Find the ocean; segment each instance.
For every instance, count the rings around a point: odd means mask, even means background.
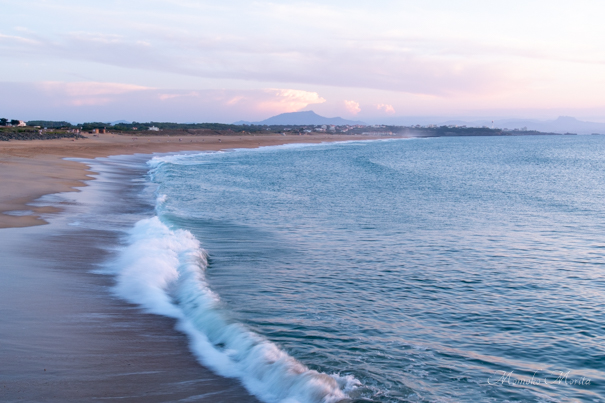
[[[176,319],[178,329],[188,336],[190,350],[200,363],[221,376],[237,379],[262,402],[504,402],[605,401],[605,136],[525,136],[521,137],[465,137],[290,145],[228,151],[157,156],[146,162],[148,172],[141,177],[141,195],[153,201],[155,212],[138,218],[125,228],[122,245],[99,271],[115,278],[114,294],[148,312]]]

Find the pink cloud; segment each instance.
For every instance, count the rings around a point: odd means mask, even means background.
[[[395,110],[393,106],[388,104],[378,104],[377,107],[378,110],[382,110],[386,113],[390,114],[394,114],[395,112]]]
[[[294,112],[304,108],[312,104],[318,104],[327,102],[324,98],[320,97],[318,93],[291,89],[268,89],[264,91],[268,99],[264,100],[258,104],[257,109],[263,111],[278,113]]]
[[[49,120],[90,121],[112,121],[121,119],[143,121],[217,122],[230,123],[237,120],[261,120],[276,114],[300,110],[309,106],[326,102],[318,93],[301,90],[276,88],[248,90],[175,90],[157,89],[127,84],[87,82],[71,83],[53,82],[29,83],[0,83],[0,93],[6,96],[0,97],[0,109],[8,116],[25,120],[44,119]]]
[[[244,99],[244,96],[238,95],[239,96],[235,96],[227,101],[226,104],[229,105],[234,105],[238,103]]]
[[[384,90],[420,94],[429,94],[443,96],[499,92],[521,83],[511,67],[497,62],[469,57],[465,54],[443,55],[436,51],[426,53],[413,46],[409,49],[396,46],[374,46],[371,41],[352,41],[329,51],[322,47],[304,46],[294,50],[278,41],[266,43],[247,37],[225,35],[213,37],[170,32],[159,33],[156,26],[153,32],[145,32],[145,41],[119,35],[78,32],[67,33],[57,38],[25,34],[21,36],[0,36],[0,43],[5,51],[18,56],[92,62],[124,68],[179,74],[215,79],[241,79],[260,82],[282,82]]]
[[[345,100],[344,102],[346,110],[351,114],[356,115],[361,111],[360,105],[358,102],[351,100]]]
[[[42,91],[54,95],[54,99],[58,102],[75,106],[92,105],[104,105],[111,102],[114,96],[120,95],[135,91],[148,90],[152,88],[129,84],[115,83],[89,82],[41,82],[33,85]]]
[[[159,99],[163,101],[179,97],[198,97],[200,93],[195,92],[191,92],[189,93],[164,93],[159,95]]]

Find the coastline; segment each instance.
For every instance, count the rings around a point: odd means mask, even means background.
[[[115,277],[98,271],[116,257],[117,251],[124,242],[124,234],[139,220],[154,214],[155,203],[143,178],[149,172],[146,163],[151,154],[184,151],[205,151],[300,143],[378,139],[346,136],[273,136],[251,137],[244,140],[213,137],[200,138],[152,138],[158,142],[133,143],[141,140],[103,138],[96,141],[78,140],[19,141],[0,144],[0,153],[3,172],[0,185],[12,191],[0,195],[0,210],[26,209],[39,214],[54,213],[41,218],[0,215],[14,220],[1,220],[0,277],[0,313],[3,319],[0,336],[2,346],[0,376],[3,380],[0,396],[1,401],[25,401],[74,402],[94,399],[149,402],[182,401],[242,402],[259,403],[239,381],[219,376],[195,359],[186,335],[175,328],[176,320],[148,313],[145,309],[116,297],[114,290]],[[83,158],[80,162],[62,158]]]
[[[143,136],[137,137],[109,134],[78,140],[66,139],[0,142],[0,166],[3,173],[0,177],[0,188],[4,189],[0,196],[0,229],[5,228],[26,227],[47,224],[39,215],[60,212],[60,208],[49,206],[31,206],[30,203],[44,195],[70,191],[78,191],[77,187],[87,186],[85,181],[93,179],[88,165],[78,162],[66,160],[64,158],[86,158],[90,159],[115,155],[149,154],[188,151],[215,151],[238,148],[253,148],[267,146],[300,143],[313,143],[398,138],[399,136],[380,137],[375,136],[327,135],[270,135],[222,136],[218,135],[204,136]],[[16,215],[5,214],[16,211]]]
[[[45,203],[63,205],[66,212],[49,216],[49,225],[20,228],[7,228],[0,231],[0,262],[0,312],[4,323],[0,330],[0,343],[3,347],[0,356],[1,401],[22,401],[75,402],[101,399],[138,402],[202,401],[259,403],[237,380],[221,377],[200,364],[191,353],[187,337],[175,328],[175,320],[148,313],[137,306],[115,297],[113,276],[98,272],[114,258],[123,240],[123,233],[140,219],[154,213],[154,199],[149,200],[148,183],[142,179],[147,173],[147,155],[98,158],[81,163],[95,172],[95,180],[78,192],[68,192],[43,198]]]

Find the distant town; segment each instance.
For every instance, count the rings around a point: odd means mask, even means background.
[[[106,134],[147,136],[160,135],[253,135],[268,134],[299,135],[328,134],[376,136],[435,137],[458,136],[508,136],[531,135],[560,135],[560,133],[550,133],[524,129],[505,129],[484,127],[472,127],[453,125],[426,125],[400,126],[347,124],[337,125],[327,124],[319,125],[274,125],[209,123],[187,124],[160,122],[139,122],[111,124],[99,122],[92,122],[74,125],[64,121],[49,121],[37,120],[33,121],[11,120],[3,118],[0,122],[0,140],[23,140],[69,138],[85,138],[90,135],[95,136]]]

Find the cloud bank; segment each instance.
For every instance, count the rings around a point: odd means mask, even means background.
[[[0,83],[0,109],[6,117],[18,117],[25,120],[42,119],[80,122],[87,121],[113,121],[122,119],[142,121],[211,122],[231,123],[235,116],[251,119],[261,116],[268,117],[281,113],[296,111],[326,101],[316,93],[292,89],[226,90],[175,90],[157,89],[127,84],[90,82],[63,83],[59,82],[24,83]]]
[[[66,92],[57,103],[110,107],[116,98],[134,97],[164,89],[160,100],[174,102],[197,99],[198,89],[214,94],[230,94],[223,111],[232,111],[248,102],[255,120],[262,120],[270,110],[294,111],[307,102],[328,114],[358,115],[362,119],[396,113],[455,114],[483,110],[592,108],[605,111],[605,104],[600,90],[605,84],[605,51],[601,43],[605,30],[600,17],[605,11],[605,2],[581,1],[581,5],[563,0],[490,2],[431,0],[420,2],[385,0],[379,6],[359,0],[320,2],[313,0],[256,1],[232,0],[220,3],[204,0],[103,0],[2,0],[3,23],[0,27],[0,71],[5,82],[104,82],[145,88],[116,94],[96,94],[97,88],[77,86],[91,96],[70,97]],[[271,88],[304,90],[303,96],[294,92],[270,96],[264,92]],[[76,89],[56,88],[58,94]],[[135,104],[124,111],[139,112]]]

